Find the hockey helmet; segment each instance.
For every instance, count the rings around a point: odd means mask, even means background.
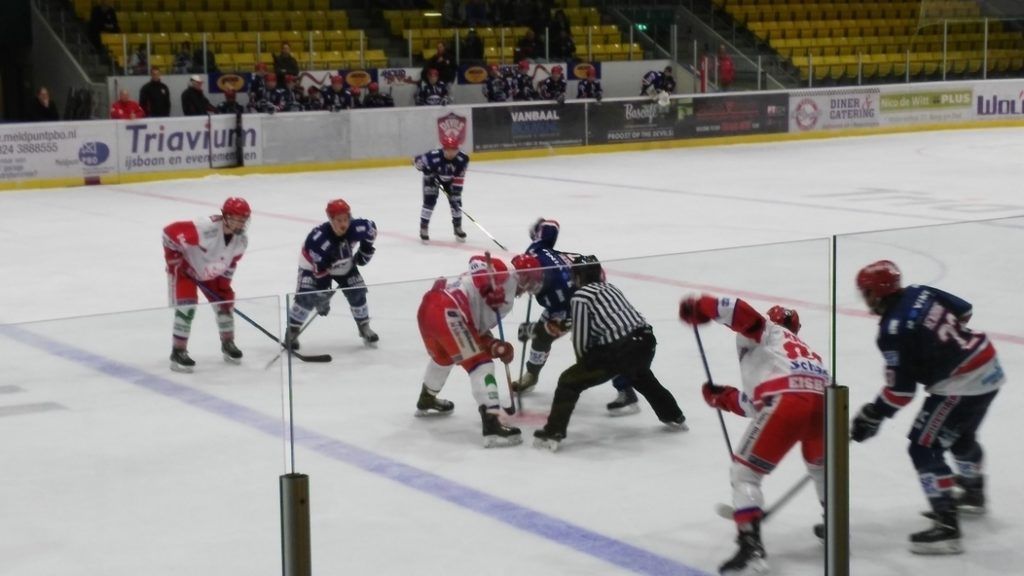
[[[440,142],[443,149],[450,150],[458,150],[460,145],[458,137],[450,135],[446,135],[441,137]]]
[[[379,84],[376,82],[371,82],[368,86],[369,92],[372,93],[377,93],[379,89]]]
[[[529,63],[526,59],[518,61],[518,66],[519,70],[523,71],[527,71],[529,68]]]
[[[344,199],[335,199],[328,202],[326,209],[327,217],[332,218],[340,214],[351,214],[351,210],[349,205]]]
[[[276,84],[277,80],[277,77],[275,73],[267,73],[264,78],[265,82],[268,84],[272,83]]]
[[[596,256],[592,255],[578,255],[572,259],[572,271],[573,281],[577,288],[579,288],[591,283],[605,281],[605,275],[602,267]]]
[[[775,305],[768,310],[767,314],[770,321],[789,329],[792,333],[797,334],[801,328],[801,324],[798,312],[794,309],[790,309],[779,305]]]
[[[588,69],[587,73],[587,77],[590,79],[596,79],[597,75],[597,71],[595,67],[593,66],[589,66]]]
[[[428,78],[435,78],[435,79],[439,77],[439,71],[435,68],[430,68],[427,70],[427,74]]]
[[[902,289],[901,282],[901,272],[894,262],[887,260],[879,260],[864,267],[859,271],[856,280],[857,286],[870,309],[879,314],[883,311],[882,301],[887,297],[897,293]]]
[[[543,283],[543,273],[539,260],[534,256],[530,254],[520,254],[513,257],[511,262],[514,269],[515,269],[519,292],[527,292],[534,294],[540,290]]]
[[[553,76],[560,76],[563,74],[564,70],[562,66],[558,65],[557,65],[553,67],[552,66],[551,73]]]
[[[251,209],[246,200],[238,197],[231,197],[226,199],[222,207],[222,217],[232,216],[247,219],[251,216]]]
[[[339,84],[339,85],[344,83],[344,79],[343,78],[340,74],[336,74],[331,76],[331,83],[332,85]]]
[[[284,80],[286,84],[293,83],[294,83],[296,79],[294,75],[290,74],[286,74]]]

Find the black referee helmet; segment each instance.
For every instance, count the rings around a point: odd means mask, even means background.
[[[603,282],[605,279],[605,275],[600,263],[596,256],[592,255],[578,255],[572,261],[573,266],[572,271],[573,281],[576,287],[581,287],[594,282]]]

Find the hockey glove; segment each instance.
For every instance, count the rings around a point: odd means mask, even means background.
[[[687,296],[680,302],[679,314],[680,318],[683,322],[696,325],[705,323],[711,320],[712,317],[708,310],[712,304],[717,305],[717,301],[709,298],[694,296]]]
[[[705,402],[712,407],[721,410],[725,410],[743,416],[747,415],[740,404],[740,395],[739,390],[734,387],[728,386],[717,386],[707,382],[702,385],[702,392]]]
[[[513,361],[514,353],[514,347],[509,343],[501,340],[493,339],[488,344],[488,352],[491,358],[499,359],[505,364],[509,364]]]
[[[506,303],[506,297],[504,288],[500,286],[493,286],[489,284],[485,284],[480,290],[480,292],[488,306],[496,309],[502,306]]]
[[[572,326],[571,320],[567,318],[559,320],[550,320],[544,323],[544,330],[553,338],[558,338],[571,330]]]
[[[375,248],[372,246],[367,246],[363,245],[355,255],[354,260],[357,266],[364,266],[371,260],[375,252]]]
[[[869,403],[863,406],[852,422],[850,434],[852,440],[858,442],[862,442],[876,435],[879,429],[883,416],[878,411],[873,404]]]
[[[319,296],[316,302],[315,306],[317,313],[321,316],[326,316],[329,314],[331,306],[331,298],[330,293]]]
[[[518,330],[518,341],[525,343],[531,339],[534,328],[534,324],[531,322],[524,322],[519,325]]]

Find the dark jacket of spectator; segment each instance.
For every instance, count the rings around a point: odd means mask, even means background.
[[[190,86],[184,90],[181,96],[181,103],[184,116],[195,116],[204,115],[215,110],[214,108],[202,90],[201,82],[197,84],[193,79]]]
[[[49,96],[48,92],[45,88],[41,88],[40,92],[29,107],[28,114],[28,121],[35,122],[60,121],[60,116],[56,104]]]
[[[274,69],[279,76],[285,76],[290,75],[298,77],[300,72],[298,63],[295,58],[291,53],[289,44],[283,44],[281,53],[274,55]]]
[[[532,60],[541,56],[543,51],[541,45],[537,40],[533,30],[527,30],[525,35],[518,43],[514,58],[517,60]]]
[[[484,56],[484,47],[481,39],[475,31],[471,29],[463,41],[461,47],[461,52],[460,56],[463,62],[473,63],[477,64],[482,63]]]
[[[101,33],[120,33],[119,23],[115,9],[109,5],[109,0],[105,0],[93,7],[90,18],[89,26],[94,42],[97,46],[101,46]]]
[[[434,56],[427,60],[421,73],[421,78],[426,78],[430,69],[437,70],[439,79],[446,84],[450,85],[454,84],[456,73],[455,65],[449,57],[443,43],[438,43],[437,50]]]
[[[171,105],[168,86],[162,82],[160,78],[159,70],[153,69],[151,76],[151,81],[142,86],[139,95],[139,102],[148,117],[170,117]]]

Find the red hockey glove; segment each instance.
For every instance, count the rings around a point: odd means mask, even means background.
[[[739,390],[734,387],[728,386],[718,386],[707,383],[702,386],[702,392],[705,402],[710,406],[717,409],[724,410],[743,416],[746,414],[740,404],[740,395]]]
[[[499,286],[493,286],[489,284],[485,284],[480,288],[480,292],[488,306],[495,309],[504,305],[506,301],[506,295],[503,287]]]
[[[501,340],[493,339],[488,342],[488,352],[491,357],[496,359],[500,359],[503,363],[508,364],[513,361],[514,351],[512,344]]]
[[[684,322],[691,324],[702,324],[707,322],[717,315],[717,300],[707,296],[687,296],[680,301],[679,313],[680,319]]]

